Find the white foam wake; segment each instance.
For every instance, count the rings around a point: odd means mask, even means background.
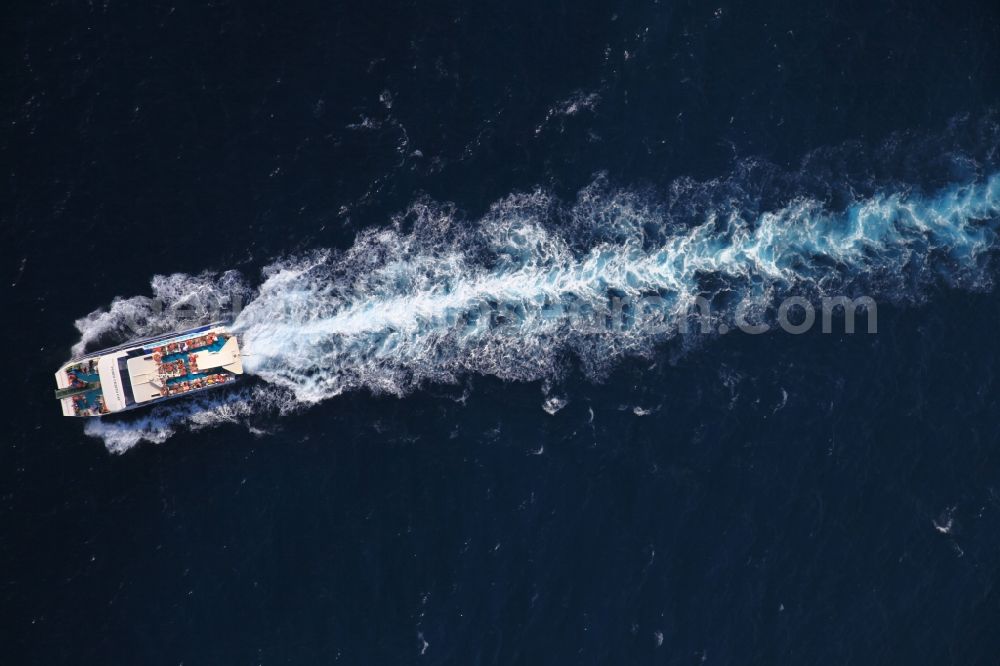
[[[903,188],[859,199],[836,210],[808,197],[796,198],[773,211],[755,212],[738,200],[687,205],[680,215],[676,196],[662,204],[650,195],[611,190],[600,179],[568,206],[541,192],[507,197],[476,222],[463,221],[449,208],[419,202],[389,228],[365,231],[346,252],[322,251],[278,261],[264,269],[262,282],[232,325],[242,335],[246,370],[265,381],[255,390],[154,411],[133,420],[88,424],[87,433],[102,437],[112,450],[122,450],[142,440],[162,441],[180,426],[242,419],[264,406],[283,412],[357,389],[403,395],[428,382],[450,382],[467,373],[487,373],[510,381],[557,377],[568,359],[577,359],[591,376],[599,377],[624,355],[650,355],[660,342],[677,338],[698,297],[709,299],[718,319],[732,318],[735,308],[748,306],[765,319],[780,295],[868,295],[885,301],[919,300],[932,283],[983,289],[991,284],[988,262],[996,244],[996,224],[1000,210],[1000,174],[927,194]],[[145,312],[151,299],[123,299],[79,322],[82,347],[119,328],[127,317],[134,332],[175,327],[172,312]],[[153,294],[167,302],[220,301],[250,292],[240,275],[175,276],[154,278]],[[657,307],[639,311],[627,304],[641,303]]]

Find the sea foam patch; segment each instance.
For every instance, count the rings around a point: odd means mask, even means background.
[[[723,322],[739,307],[755,307],[764,315],[777,298],[791,294],[823,295],[868,294],[895,301],[920,299],[930,283],[985,288],[991,277],[983,270],[996,239],[994,224],[1000,204],[1000,175],[979,182],[954,186],[936,193],[887,192],[853,203],[842,211],[831,211],[818,201],[800,198],[779,209],[748,218],[737,210],[715,211],[688,227],[676,227],[661,211],[619,192],[602,201],[585,194],[575,206],[553,213],[558,204],[539,194],[512,197],[499,203],[476,225],[458,224],[439,211],[417,211],[413,229],[366,231],[345,254],[322,253],[269,266],[259,292],[233,324],[243,338],[249,371],[292,392],[302,403],[313,403],[358,388],[403,395],[427,382],[452,381],[466,372],[484,373],[515,381],[551,378],[567,355],[578,359],[595,378],[625,354],[650,354],[658,341],[680,334],[699,297],[717,305],[716,317]],[[586,227],[602,230],[586,247],[575,243],[572,231]],[[637,304],[657,306],[640,313],[615,311]]]

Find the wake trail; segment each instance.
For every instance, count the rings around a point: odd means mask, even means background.
[[[364,230],[346,252],[318,251],[277,261],[266,267],[256,289],[237,273],[161,276],[153,279],[153,298],[117,299],[110,308],[80,320],[81,349],[105,337],[128,332],[138,335],[177,327],[173,306],[246,301],[231,325],[242,338],[246,371],[262,379],[256,386],[174,406],[157,407],[140,417],[87,423],[87,433],[102,438],[110,450],[121,451],[143,440],[163,441],[180,427],[200,428],[220,422],[250,423],[259,413],[286,413],[355,389],[403,396],[428,383],[453,382],[472,372],[518,381],[558,378],[572,358],[592,377],[599,380],[624,356],[650,356],[668,340],[684,340],[698,303],[710,303],[712,322],[730,322],[741,313],[751,313],[756,321],[771,322],[781,297],[866,296],[897,303],[920,302],[935,285],[979,290],[990,288],[1000,206],[1000,174],[994,173],[926,191],[900,185],[854,199],[839,207],[805,196],[795,196],[771,210],[756,210],[758,200],[727,184],[687,184],[665,202],[648,193],[612,189],[600,178],[568,205],[541,191],[512,195],[494,204],[485,216],[470,224],[447,207],[418,201],[388,229]],[[151,304],[161,301],[169,307],[155,312]]]

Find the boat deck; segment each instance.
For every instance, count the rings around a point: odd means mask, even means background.
[[[66,369],[71,388],[83,388],[89,385],[95,385],[94,389],[80,393],[71,396],[74,412],[78,415],[87,415],[104,413],[106,411],[103,396],[103,391],[100,385],[100,377],[95,363],[91,361],[82,361]]]
[[[173,362],[182,360],[186,360],[189,353],[193,352],[212,351],[212,352],[219,351],[224,345],[227,339],[220,336],[212,343],[191,348],[187,351],[179,351],[171,353],[165,353],[162,358],[162,362]],[[152,350],[161,349],[157,347]]]
[[[129,361],[133,382],[133,388],[137,388],[136,395],[140,402],[194,391],[235,379],[235,375],[220,369],[229,367],[230,359],[223,354],[228,345],[238,366],[238,371],[243,372],[238,360],[238,350],[233,336],[211,332],[197,337],[146,348],[153,352],[151,357]],[[207,368],[199,368],[199,363],[208,364]]]
[[[200,327],[186,331],[137,341],[77,358],[64,365],[56,374],[56,397],[60,402],[65,416],[100,416],[127,410],[234,382],[243,374],[243,370],[238,338],[221,324]]]

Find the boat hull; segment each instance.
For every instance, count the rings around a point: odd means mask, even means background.
[[[242,361],[238,336],[223,323],[220,322],[132,341],[118,346],[77,356],[63,365],[55,374],[57,399],[65,416],[98,417],[127,412],[232,385],[243,379]]]

